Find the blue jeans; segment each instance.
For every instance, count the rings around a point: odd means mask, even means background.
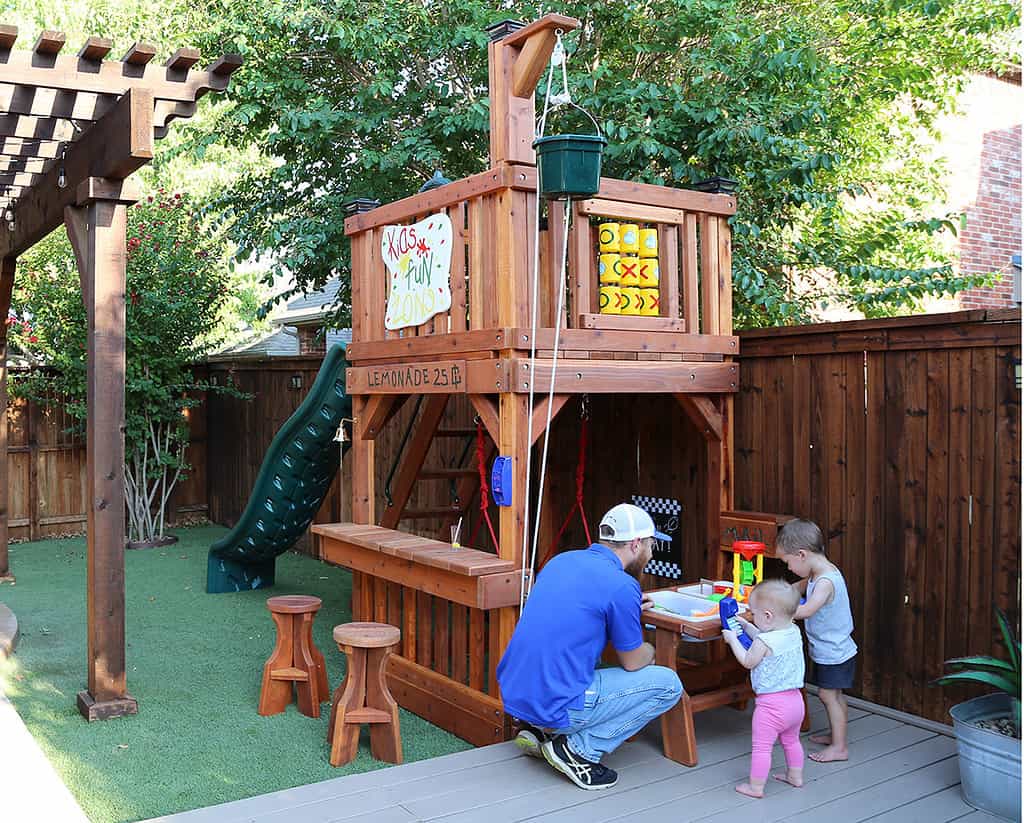
[[[678,702],[682,693],[682,684],[676,672],[666,667],[651,665],[631,672],[618,667],[598,669],[584,695],[583,708],[568,710],[570,726],[554,730],[555,734],[566,734],[569,746],[576,754],[592,762],[599,762],[603,755],[612,751],[652,720],[671,708]]]

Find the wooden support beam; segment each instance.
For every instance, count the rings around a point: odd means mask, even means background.
[[[709,397],[702,395],[676,394],[675,397],[691,421],[706,441],[722,442],[724,434],[724,427],[723,418],[715,404]]]
[[[78,53],[78,58],[89,61],[99,61],[103,60],[113,47],[113,41],[107,38],[94,36],[90,36]]]
[[[15,186],[24,189],[29,187],[35,183],[43,175],[11,170],[0,171],[0,185],[5,186]]]
[[[502,393],[500,397],[499,413],[500,417],[499,454],[512,459],[512,473],[511,506],[499,506],[499,557],[513,561],[518,568],[523,566],[523,536],[528,526],[524,518],[526,507],[526,466],[530,445],[527,440],[527,422],[532,411],[529,406],[529,396],[522,394]]]
[[[43,139],[63,142],[75,140],[76,129],[67,119],[50,117],[37,117],[9,114],[2,114],[0,118],[0,137],[11,137],[27,139]]]
[[[3,63],[3,82],[29,87],[50,88],[73,92],[122,95],[130,89],[147,90],[157,99],[192,102],[210,91],[222,91],[227,88],[231,73],[224,74],[228,66],[241,64],[238,56],[227,56],[213,65],[219,72],[190,72],[181,79],[169,77],[166,67],[139,62],[146,53],[142,48],[143,44],[137,44],[128,54],[125,61],[102,61],[90,67],[94,71],[82,71],[78,56],[49,55],[45,61],[46,65],[39,65],[40,57],[33,52],[17,50],[8,52]]]
[[[401,466],[393,491],[393,503],[383,514],[380,520],[380,526],[394,529],[400,520],[428,451],[448,401],[449,394],[430,395],[424,403],[419,420],[416,424],[416,430],[403,455]]]
[[[60,153],[60,144],[55,142],[28,140],[17,138],[0,138],[0,155],[18,157],[29,157],[39,159],[47,159],[56,158]]]
[[[125,355],[126,197],[121,181],[84,181],[76,191],[75,224],[70,235],[76,244],[76,259],[84,264],[80,274],[86,300],[88,331],[87,401],[88,413],[86,428],[87,455],[88,631],[88,688],[78,694],[78,709],[89,721],[137,713],[137,703],[127,690],[125,659],[125,509],[124,486]]]
[[[200,52],[193,48],[183,47],[174,52],[164,65],[169,69],[173,71],[186,71],[198,62],[200,58]]]
[[[8,503],[9,499],[8,470],[7,377],[7,326],[4,321],[0,327],[0,582],[13,582],[14,578],[9,565],[8,542]],[[0,319],[6,320],[9,311],[16,267],[15,258],[6,258],[0,261]]]
[[[480,419],[492,440],[496,444],[500,442],[500,429],[499,412],[497,404],[487,395],[471,394],[469,396],[477,415]]]
[[[686,213],[682,234],[682,260],[681,264],[682,284],[682,311],[685,322],[686,331],[692,334],[699,334],[701,330],[699,320],[699,295],[698,286],[699,278],[697,236],[697,216],[692,213]]]
[[[67,186],[60,188],[57,184],[59,169],[56,163],[33,188],[19,199],[14,232],[0,230],[0,258],[15,256],[31,246],[60,224],[64,208],[73,203],[78,185],[89,178],[123,179],[153,158],[153,97],[146,90],[132,90],[123,96],[112,110],[68,147],[64,165]]]
[[[555,372],[555,392],[560,394],[659,393],[713,394],[734,392],[738,390],[738,364],[730,362],[622,361],[596,360],[559,360],[556,368],[553,361],[537,361],[531,370],[529,358],[513,358],[511,362],[511,390],[518,393],[527,393],[532,382],[536,392],[548,391],[553,368]]]
[[[44,30],[37,39],[33,47],[32,51],[37,54],[42,55],[56,55],[62,50],[66,42],[66,36],[64,32]]]
[[[535,121],[534,89],[555,44],[554,31],[559,28],[568,31],[579,27],[579,21],[572,18],[550,14],[506,37],[489,44],[490,140],[490,160],[492,167],[507,162],[523,162],[531,165],[536,161],[532,145],[534,137]]]
[[[0,50],[5,51],[10,50],[13,46],[17,39],[19,30],[16,26],[4,25],[0,25]]]
[[[359,524],[376,525],[375,506],[375,441],[356,435],[349,453],[352,467],[351,492],[351,509],[353,522]],[[354,621],[372,620],[372,579],[361,573],[353,570],[352,579],[351,612]],[[365,418],[368,398],[356,395],[353,399],[353,415],[356,420]]]
[[[8,157],[0,155],[0,172],[24,172],[34,174],[41,173],[46,170],[46,161],[41,159],[36,159],[21,157]]]
[[[556,42],[555,30],[549,28],[535,33],[525,41],[513,66],[511,90],[514,96],[533,98],[540,78],[547,67]]]
[[[225,54],[220,57],[213,63],[207,67],[206,72],[214,76],[222,78],[228,78],[232,73],[240,68],[243,62],[241,56],[236,54]]]
[[[649,223],[679,224],[683,222],[685,212],[681,209],[675,209],[628,202],[595,198],[580,201],[578,209],[580,214]]]
[[[122,62],[134,66],[144,66],[153,60],[156,54],[156,46],[142,41],[136,41],[130,48],[122,58]]]
[[[371,395],[367,399],[362,418],[359,422],[356,436],[365,439],[375,440],[386,423],[404,403],[409,395]]]
[[[544,397],[534,405],[531,427],[532,431],[532,440],[531,445],[537,442],[545,430],[548,416],[549,399]],[[550,417],[553,422],[572,395],[568,394],[555,394],[552,400]]]
[[[701,331],[706,334],[716,335],[727,332],[721,329],[721,301],[719,261],[719,222],[713,215],[703,214],[700,218],[701,301],[702,326]]]

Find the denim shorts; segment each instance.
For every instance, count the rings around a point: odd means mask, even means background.
[[[808,680],[820,688],[835,689],[843,690],[852,688],[856,671],[856,654],[849,659],[839,664],[822,664],[812,661],[811,673]]]

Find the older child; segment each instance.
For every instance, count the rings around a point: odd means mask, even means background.
[[[803,619],[813,668],[810,681],[819,687],[819,696],[827,711],[831,732],[828,736],[811,735],[810,742],[826,745],[824,749],[810,754],[811,759],[820,762],[844,761],[848,758],[847,739],[848,708],[843,690],[852,688],[855,672],[857,646],[852,638],[853,622],[848,592],[842,572],[826,557],[822,532],[814,522],[796,519],[786,522],[779,531],[776,540],[777,556],[784,561],[791,572],[802,578],[794,587],[799,594],[806,594],[806,602],[797,609],[796,619]]]
[[[801,632],[793,622],[800,596],[793,587],[781,580],[767,580],[756,586],[749,595],[749,605],[754,621],[753,625],[741,618],[744,631],[753,641],[749,649],[744,649],[735,632],[723,629],[723,636],[738,661],[751,671],[751,683],[756,696],[752,722],[752,750],[749,782],[736,785],[736,792],[761,799],[770,768],[772,750],[777,737],[785,753],[787,772],[774,777],[797,787],[803,786],[804,753],[799,737],[804,714],[804,703],[801,691],[804,681],[804,659]]]

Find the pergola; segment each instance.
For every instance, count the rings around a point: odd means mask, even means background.
[[[225,54],[203,71],[191,70],[201,57],[196,49],[180,48],[162,65],[153,63],[156,47],[139,41],[119,60],[106,60],[113,41],[90,36],[75,56],[64,54],[65,34],[44,30],[30,50],[16,50],[17,27],[0,26],[0,316],[8,316],[18,257],[63,223],[74,249],[88,321],[87,403],[88,688],[77,695],[78,710],[91,721],[137,712],[137,702],[127,691],[125,659],[125,509],[124,488],[126,208],[141,196],[128,176],[153,158],[155,141],[166,134],[171,119],[192,117],[199,98],[209,91],[224,91],[242,59]],[[0,425],[0,579],[10,578],[8,554],[7,423]],[[0,324],[0,413],[7,414],[6,324]]]

